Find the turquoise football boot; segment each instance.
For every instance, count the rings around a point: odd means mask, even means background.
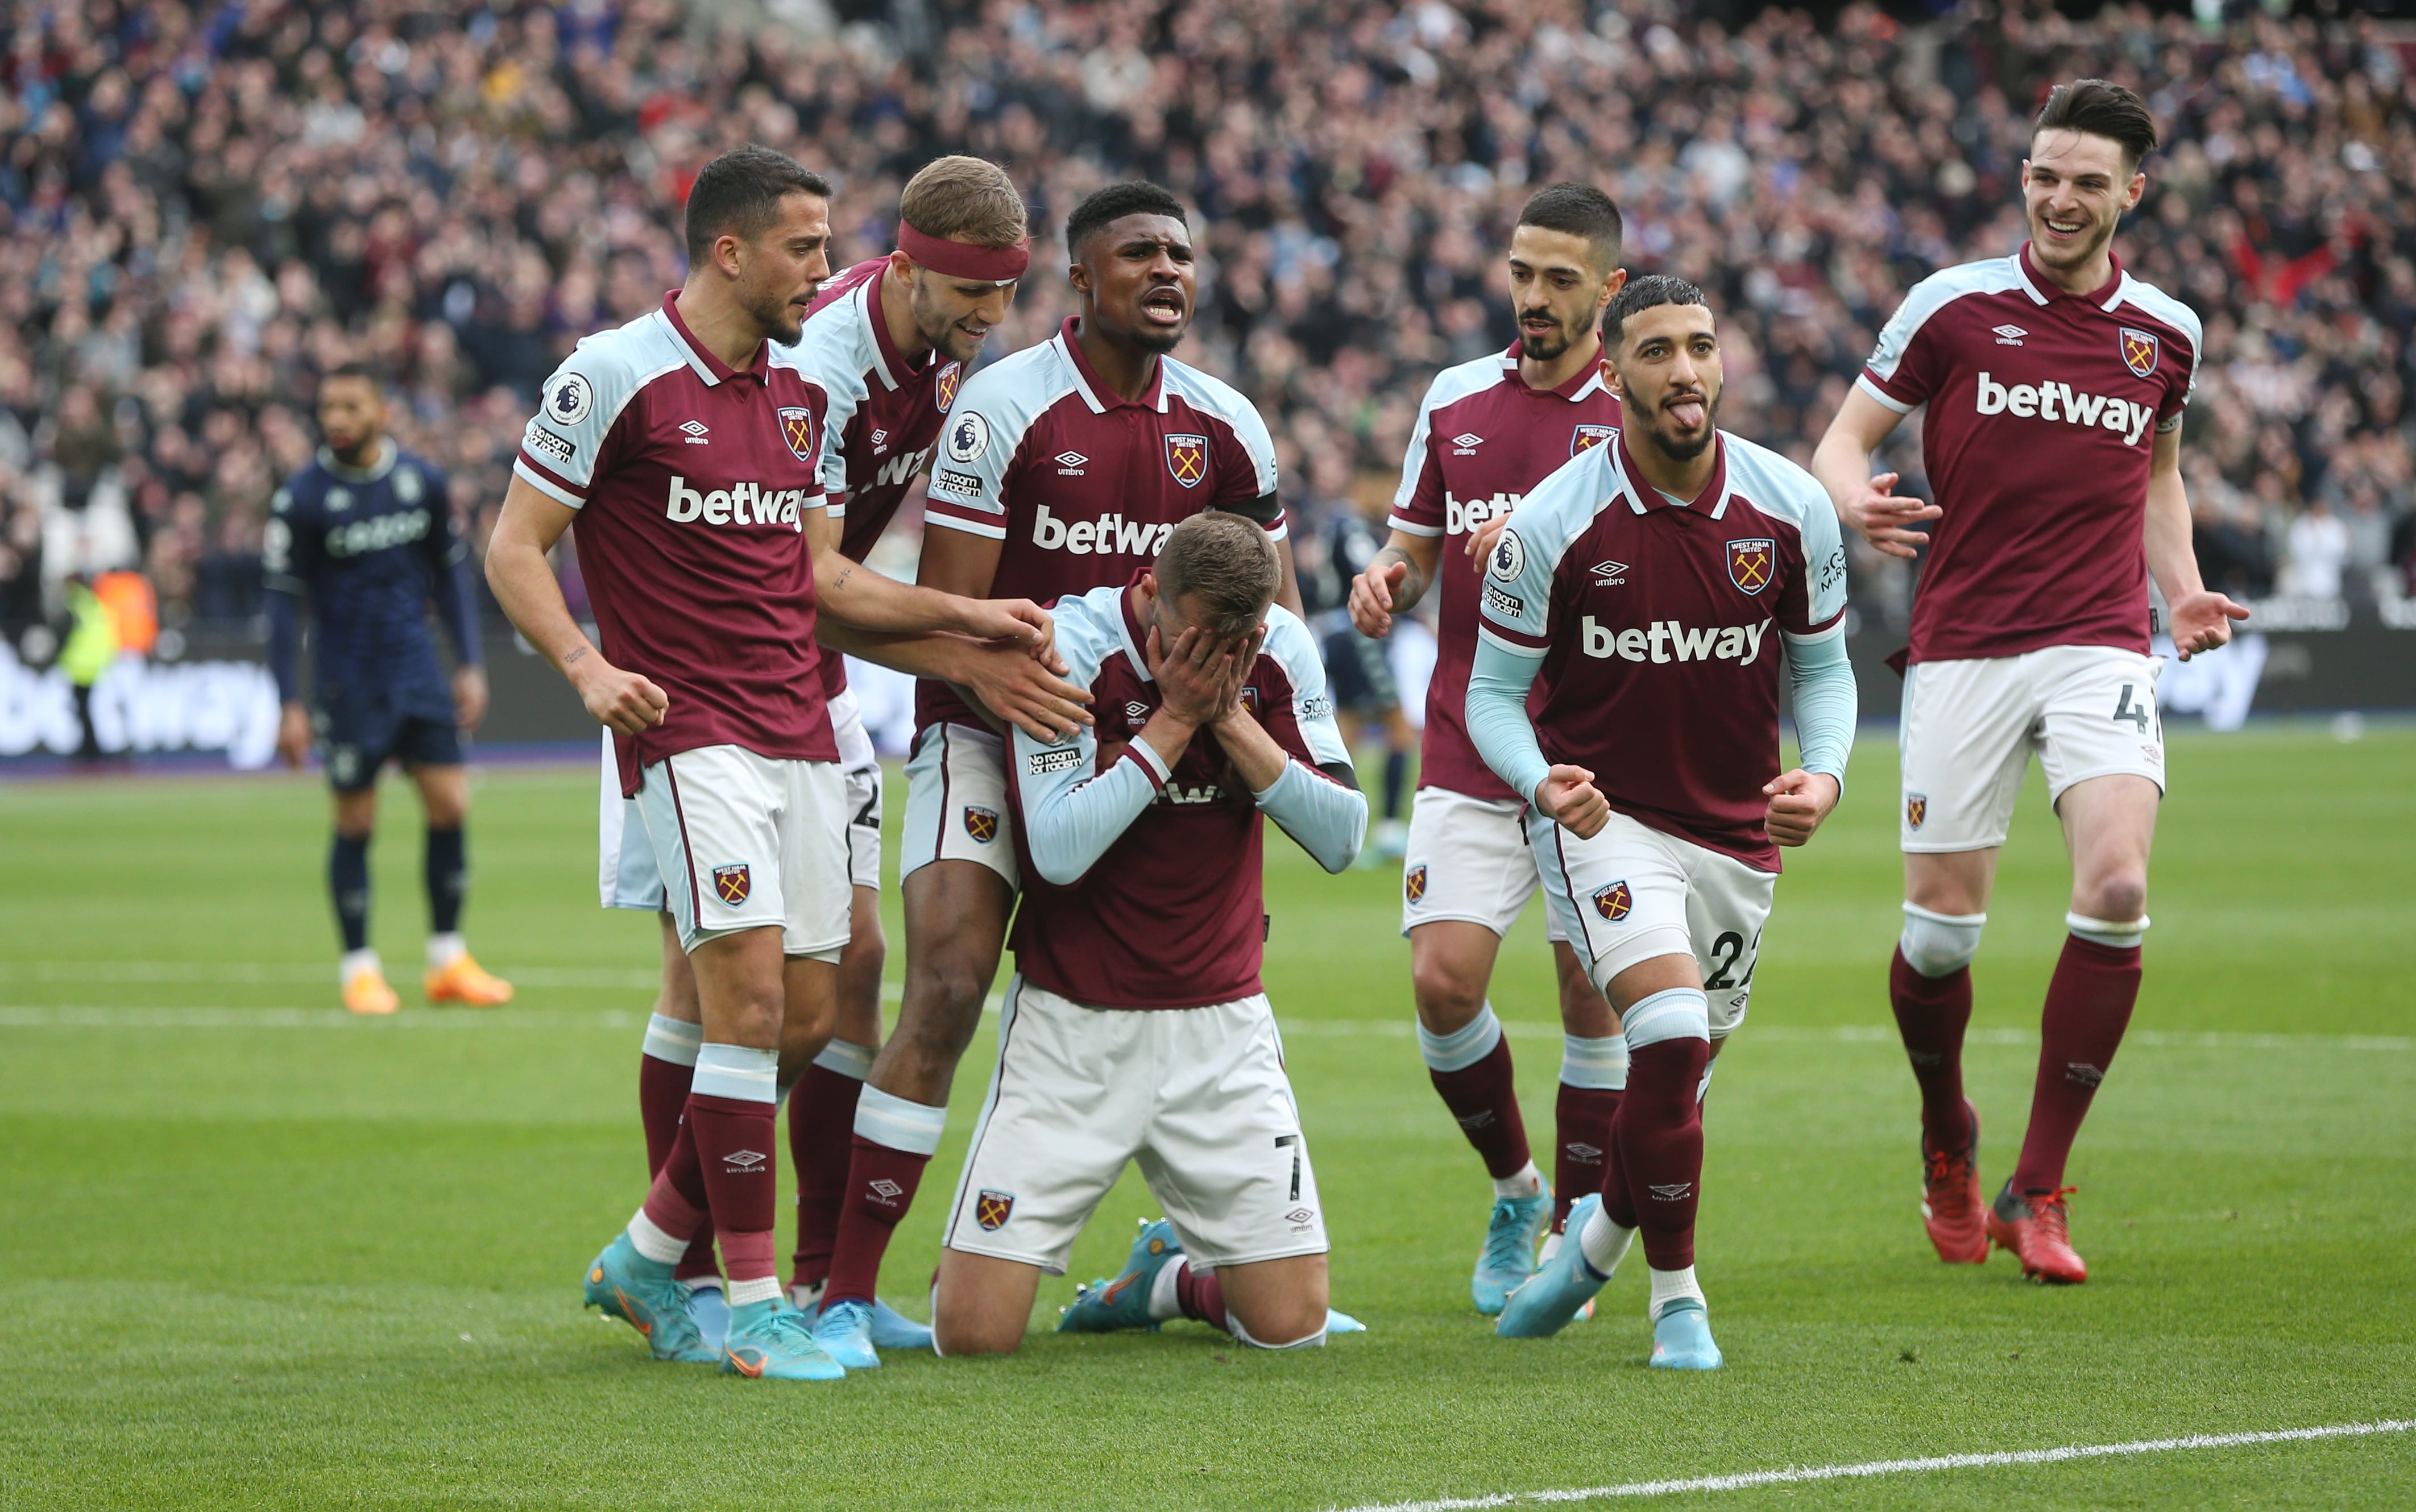
[[[688,1312],[705,1347],[718,1355],[727,1336],[731,1310],[722,1288],[716,1285],[690,1288]]]
[[[1665,1305],[1653,1325],[1654,1343],[1649,1365],[1654,1369],[1701,1370],[1720,1370],[1725,1360],[1710,1331],[1705,1303],[1693,1297],[1681,1297]]]
[[[1550,1263],[1510,1294],[1500,1314],[1496,1333],[1504,1338],[1548,1338],[1571,1322],[1609,1280],[1609,1276],[1593,1268],[1584,1258],[1582,1246],[1573,1237],[1562,1245]],[[1590,1195],[1577,1203],[1568,1216],[1567,1231],[1572,1236],[1581,1233],[1586,1222],[1600,1206],[1599,1195]]]
[[[1165,1266],[1182,1258],[1182,1246],[1169,1220],[1142,1220],[1124,1268],[1113,1280],[1099,1280],[1079,1288],[1074,1303],[1063,1310],[1057,1331],[1096,1333],[1136,1328],[1155,1329],[1159,1324],[1150,1316],[1149,1302],[1156,1277]]]
[[[645,1338],[656,1359],[689,1363],[711,1363],[718,1355],[707,1349],[689,1312],[690,1294],[672,1278],[672,1265],[650,1261],[639,1253],[625,1231],[590,1265],[584,1279],[584,1302],[630,1324]]]
[[[1352,1316],[1329,1308],[1327,1316],[1326,1330],[1329,1337],[1367,1332],[1367,1325]]]
[[[905,1316],[884,1301],[874,1300],[868,1339],[875,1351],[889,1349],[918,1350],[932,1348],[932,1329]],[[809,1326],[818,1324],[825,1283],[811,1287],[791,1286],[789,1293],[791,1301],[805,1317]]]
[[[814,1341],[833,1359],[848,1370],[878,1369],[882,1362],[871,1339],[873,1305],[860,1300],[850,1299],[825,1304],[809,1325]]]
[[[730,1309],[727,1338],[719,1358],[722,1372],[760,1379],[825,1381],[844,1378],[845,1369],[821,1347],[802,1313],[778,1297]]]
[[[1551,1190],[1540,1177],[1538,1192],[1524,1198],[1497,1198],[1492,1206],[1487,1235],[1471,1281],[1472,1298],[1479,1313],[1490,1316],[1502,1313],[1507,1295],[1536,1273],[1535,1253],[1538,1235],[1548,1225],[1555,1199]]]

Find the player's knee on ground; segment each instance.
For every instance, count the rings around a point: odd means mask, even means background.
[[[1976,955],[1986,914],[1954,915],[1940,913],[1907,902],[1902,907],[1907,921],[1898,944],[1908,965],[1922,976],[1934,979],[1948,976],[1969,966]]]
[[[947,1357],[1014,1353],[1019,1347],[1027,1328],[1038,1281],[1038,1268],[951,1250],[944,1250],[933,1288],[933,1329],[936,1353]]]
[[[1251,1347],[1273,1350],[1321,1346],[1324,1342],[1328,1310],[1322,1286],[1314,1298],[1296,1295],[1259,1302],[1247,1314],[1228,1299],[1228,1324],[1236,1341]]]

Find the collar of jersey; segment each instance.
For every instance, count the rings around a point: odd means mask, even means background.
[[[381,437],[377,456],[368,468],[355,469],[340,463],[331,448],[322,445],[317,451],[317,461],[323,469],[341,482],[355,484],[374,483],[385,477],[393,469],[399,457],[400,447],[391,436]]]
[[[1142,647],[1146,637],[1133,612],[1132,604],[1132,590],[1149,567],[1138,568],[1125,586],[1117,591],[1118,623],[1125,651],[1137,675],[1145,683],[1155,685]]]
[[[741,370],[730,368],[694,337],[676,309],[677,289],[665,293],[659,312],[691,367],[708,386],[717,386],[724,381],[738,376]],[[760,383],[767,377],[769,342],[759,342],[753,361],[745,371]]]
[[[1501,366],[1510,376],[1510,382],[1527,392],[1539,395],[1548,393],[1572,402],[1579,400],[1597,389],[1607,389],[1603,376],[1603,365],[1599,357],[1592,367],[1580,370],[1554,388],[1543,391],[1533,390],[1519,378],[1517,371],[1521,353],[1520,343],[1514,342],[1501,358]]]
[[[2122,303],[2129,277],[2117,256],[2109,252],[2110,277],[2104,285],[2085,294],[2074,294],[2062,290],[2038,270],[2031,257],[2031,243],[2026,239],[2015,256],[2016,270],[2031,298],[2044,307],[2058,299],[2078,299],[2110,312]]]
[[[1726,432],[1714,431],[1715,466],[1704,489],[1691,504],[1680,505],[1666,497],[1661,491],[1641,483],[1623,428],[1615,442],[1616,492],[1638,516],[1661,510],[1688,507],[1714,520],[1723,518],[1730,498],[1729,481],[1726,464]]]
[[[1075,334],[1079,317],[1067,317],[1054,338],[1065,354],[1077,388],[1094,413],[1104,413],[1115,407],[1149,408],[1160,413],[1167,412],[1166,357],[1159,357],[1150,391],[1140,400],[1126,400],[1101,381],[1084,358]]]
[[[940,358],[936,347],[918,367],[908,364],[895,345],[881,307],[881,291],[888,273],[885,259],[882,270],[862,281],[853,294],[859,301],[860,317],[870,336],[881,376],[886,388],[896,390],[903,378],[918,376],[930,369]]]

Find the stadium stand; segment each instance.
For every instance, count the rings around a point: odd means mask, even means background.
[[[728,144],[760,139],[839,179],[840,261],[884,248],[901,179],[933,154],[967,150],[1007,164],[1049,229],[1082,192],[1111,176],[1151,175],[1199,205],[1206,307],[1185,356],[1242,384],[1275,421],[1290,498],[1317,510],[1316,458],[1347,453],[1362,478],[1393,473],[1430,372],[1508,342],[1495,256],[1528,187],[1562,176],[1602,181],[1629,215],[1629,264],[1702,280],[1725,313],[1733,427],[1804,456],[1904,288],[1938,264],[2005,251],[2021,237],[2014,183],[2034,106],[2052,79],[2099,72],[2149,94],[2169,141],[2125,245],[2138,270],[2202,311],[2209,351],[2186,453],[2209,582],[2242,595],[2360,596],[2416,590],[2408,388],[2416,371],[2416,49],[2367,20],[2194,20],[2132,5],[2076,21],[2044,6],[1974,1],[1918,25],[1856,4],[1822,26],[1798,12],[1565,3],[1277,4],[1275,0],[1129,0],[1093,6],[930,3],[813,39],[776,25],[713,32],[670,0],[570,0],[561,6],[17,3],[6,9],[0,150],[0,634],[64,624],[69,577],[139,564],[156,586],[163,626],[248,627],[259,617],[258,539],[269,491],[309,456],[313,378],[340,360],[375,361],[400,382],[402,440],[443,464],[471,538],[483,542],[535,385],[577,336],[644,308],[679,279],[679,203],[696,167]],[[1053,270],[1034,277],[993,355],[1043,336],[1067,307]],[[1910,588],[1899,565],[1865,553],[1853,563],[1865,612],[1900,616]]]

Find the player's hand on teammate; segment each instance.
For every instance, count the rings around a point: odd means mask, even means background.
[[[1086,707],[1094,697],[1089,691],[1064,679],[1065,665],[1052,653],[1046,664],[1012,643],[995,639],[971,648],[960,681],[989,711],[1037,739],[1052,743],[1095,722]]]
[[[1411,567],[1406,561],[1375,563],[1352,580],[1348,602],[1349,613],[1355,630],[1371,638],[1383,638],[1390,631],[1394,607],[1400,588]]]
[[[2218,591],[2202,590],[2168,604],[2168,627],[2180,659],[2185,661],[2196,655],[2219,648],[2230,640],[2232,621],[2246,621],[2252,611]]]
[[[1496,515],[1468,533],[1468,537],[1464,545],[1464,552],[1472,561],[1482,561],[1489,556],[1503,531],[1507,527],[1509,518],[1508,515]]]
[[[592,718],[618,733],[631,736],[661,723],[668,712],[668,696],[662,689],[642,675],[613,666],[592,651],[575,652],[566,670]]]
[[[1927,532],[1907,528],[1914,522],[1936,519],[1943,513],[1940,505],[1891,493],[1900,476],[1893,472],[1874,475],[1856,492],[1836,501],[1840,517],[1876,549],[1888,555],[1909,560],[1916,557],[1918,548],[1928,541]]]
[[[307,707],[298,702],[288,702],[282,705],[276,746],[276,756],[289,769],[299,770],[307,758],[311,745],[312,728]]]
[[[1062,675],[1067,668],[1054,650],[1054,621],[1045,609],[1028,599],[966,599],[958,629],[978,639],[1005,642],[1022,648],[1033,660]]]
[[[1784,773],[1764,786],[1763,792],[1771,799],[1764,822],[1773,842],[1783,846],[1800,846],[1805,844],[1840,800],[1841,788],[1837,779],[1826,773],[1811,773],[1798,768]]]
[[[483,668],[476,666],[463,666],[455,670],[452,680],[452,692],[455,707],[457,726],[465,733],[475,730],[482,722],[490,705],[489,686]]]
[[[1574,765],[1554,765],[1537,786],[1533,801],[1540,811],[1582,839],[1589,839],[1602,831],[1611,812],[1607,800],[1593,784],[1593,772]]]

